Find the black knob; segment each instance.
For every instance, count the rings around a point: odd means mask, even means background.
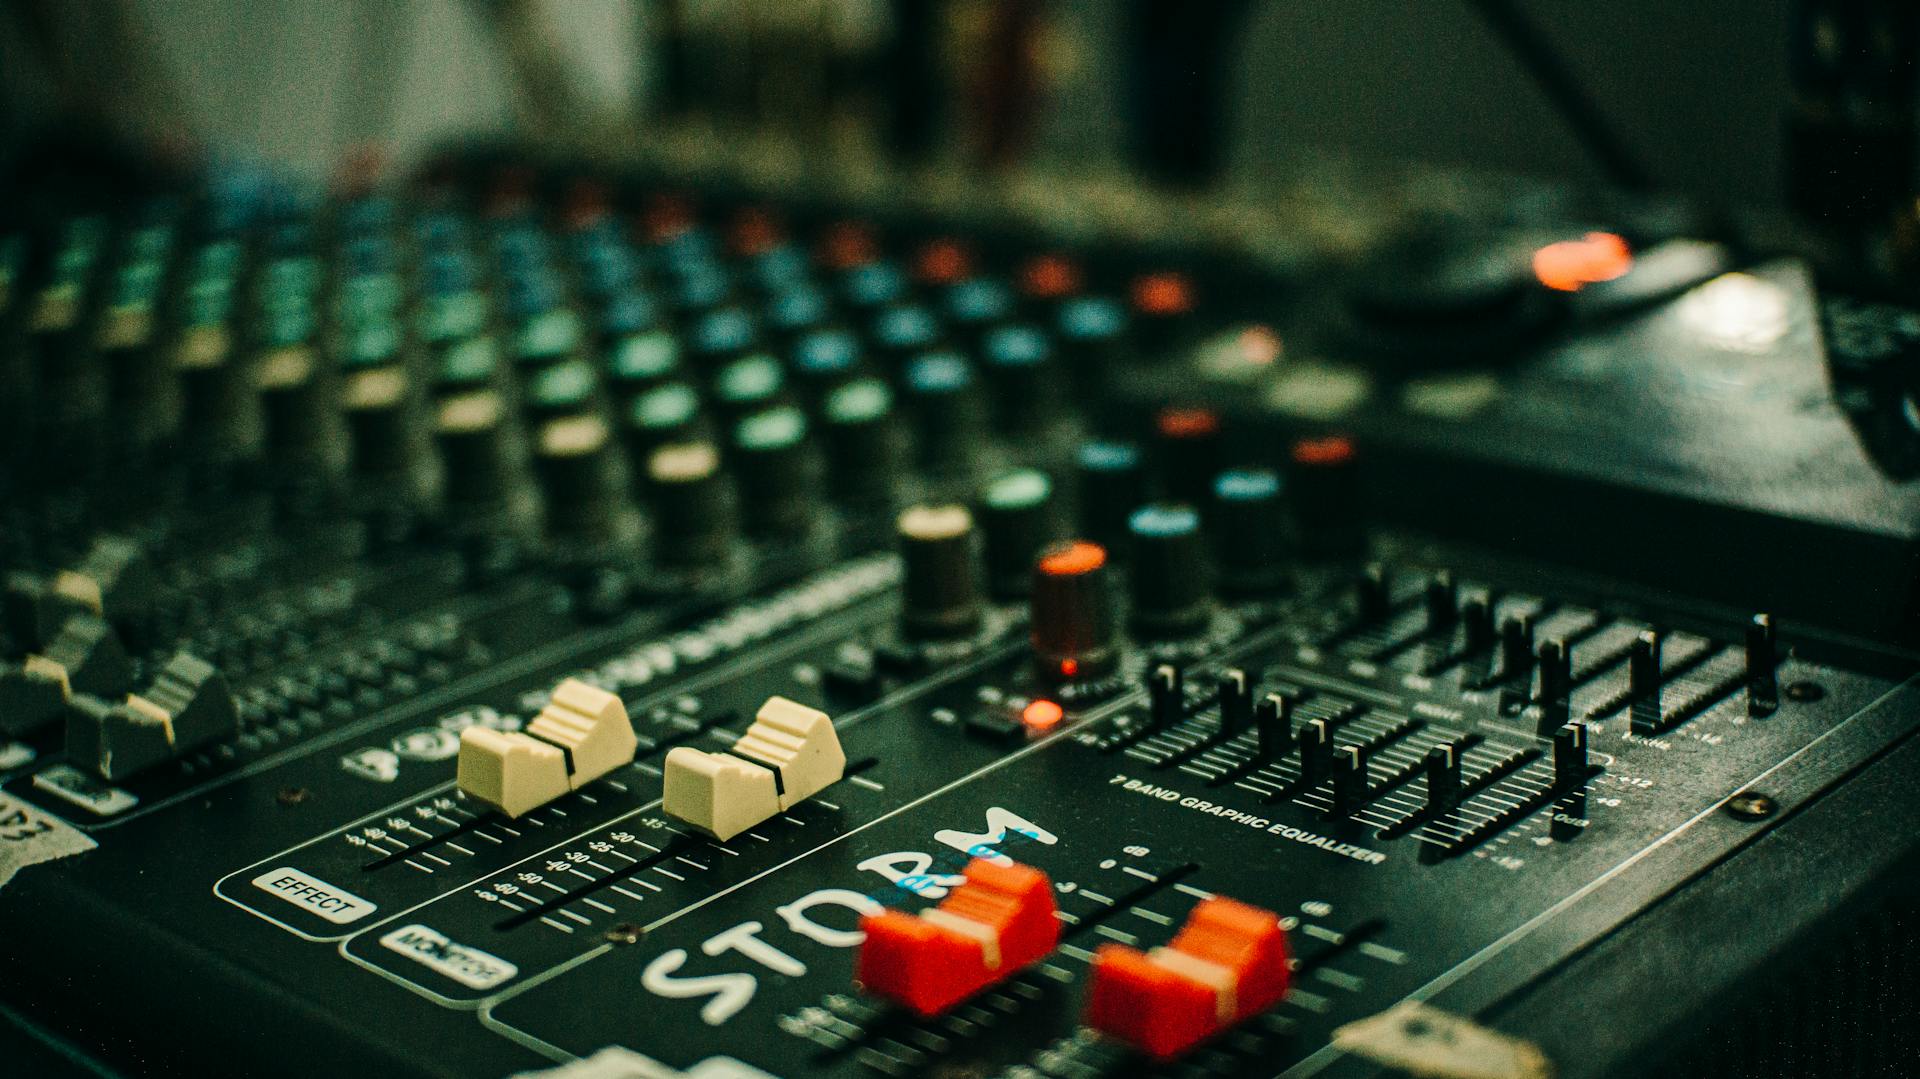
[[[1000,326],[987,333],[980,348],[983,366],[992,397],[994,426],[1001,432],[1017,436],[1037,434],[1053,421],[1057,410],[1059,389],[1055,375],[1052,344],[1043,333],[1027,324]]]
[[[255,375],[264,429],[264,444],[268,461],[278,470],[291,477],[311,478],[316,470],[324,471],[328,463],[328,449],[332,441],[326,420],[329,410],[322,406],[321,378],[311,349],[300,347],[277,350],[262,359]]]
[[[1650,701],[1657,707],[1662,684],[1662,665],[1663,635],[1653,630],[1644,630],[1630,643],[1628,656],[1629,696],[1636,701]]]
[[[607,363],[607,378],[613,394],[620,402],[630,402],[633,398],[682,374],[679,345],[674,335],[662,330],[648,330],[623,337],[613,345]]]
[[[1253,680],[1246,671],[1238,668],[1230,668],[1221,674],[1216,691],[1216,699],[1220,717],[1219,734],[1222,739],[1231,739],[1247,729],[1253,720]]]
[[[826,323],[831,312],[827,294],[812,284],[793,283],[771,297],[767,304],[766,329],[776,344],[790,347]]]
[[[968,348],[979,349],[992,328],[1004,322],[1012,315],[1014,303],[1011,291],[999,280],[982,277],[961,282],[948,289],[944,302],[948,320],[958,342]]]
[[[897,535],[903,559],[903,627],[911,637],[936,638],[963,636],[975,630],[980,620],[980,600],[975,561],[973,521],[968,511],[960,505],[922,505],[908,508],[897,518]]]
[[[1155,666],[1149,673],[1147,680],[1149,699],[1149,726],[1155,730],[1164,730],[1179,723],[1185,716],[1185,689],[1183,669],[1176,665],[1163,663]]]
[[[974,470],[978,447],[985,437],[985,407],[970,364],[956,352],[933,352],[916,357],[908,364],[903,384],[916,435],[916,455],[922,467],[937,476],[959,476]]]
[[[1128,442],[1091,441],[1082,444],[1077,452],[1078,518],[1082,531],[1112,550],[1126,541],[1129,515],[1145,501],[1145,479],[1139,449]]]
[[[1341,747],[1334,756],[1332,789],[1333,796],[1332,815],[1342,817],[1351,816],[1365,806],[1371,797],[1368,751],[1366,745],[1354,744]]]
[[[1044,319],[1054,316],[1060,308],[1078,295],[1083,287],[1083,271],[1074,259],[1058,253],[1047,253],[1031,257],[1022,264],[1016,278],[1018,301],[1023,312],[1030,318]]]
[[[1222,592],[1237,598],[1261,597],[1282,590],[1289,580],[1285,558],[1287,541],[1282,488],[1278,473],[1267,469],[1238,469],[1221,472],[1214,480],[1210,532],[1214,538],[1213,555]]]
[[[444,495],[450,510],[467,517],[488,517],[505,510],[511,499],[516,473],[507,426],[505,406],[498,393],[487,391],[451,397],[441,403],[435,419],[435,439],[441,460],[444,479]]]
[[[1128,339],[1128,316],[1125,308],[1115,300],[1106,297],[1084,296],[1064,302],[1055,319],[1063,355],[1077,385],[1089,386],[1112,370],[1120,360]]]
[[[1292,724],[1295,701],[1291,695],[1277,692],[1264,695],[1256,707],[1254,720],[1257,740],[1257,759],[1261,761],[1277,760],[1288,752],[1293,740]]]
[[[1219,471],[1221,455],[1221,417],[1211,408],[1174,406],[1162,409],[1155,415],[1153,427],[1158,470],[1164,488],[1173,498],[1197,505],[1204,503],[1211,482]]]
[[[523,410],[531,424],[553,419],[580,414],[598,408],[599,393],[598,376],[592,365],[584,359],[569,359],[524,372],[522,400]]]
[[[744,518],[749,534],[762,538],[794,537],[805,533],[818,512],[817,486],[818,472],[809,439],[809,427],[805,415],[792,406],[780,406],[745,417],[734,426],[731,449],[735,457]]]
[[[1353,442],[1345,436],[1336,435],[1297,440],[1289,452],[1289,485],[1302,546],[1310,553],[1325,558],[1359,553],[1364,548],[1365,540]]]
[[[1186,344],[1191,333],[1196,303],[1193,284],[1185,274],[1171,271],[1141,275],[1132,282],[1130,296],[1139,354],[1148,362],[1157,363],[1170,358]]]
[[[1387,617],[1392,605],[1390,573],[1383,564],[1373,563],[1365,567],[1354,582],[1356,617],[1361,624],[1373,624],[1382,621]]]
[[[1534,657],[1534,623],[1531,616],[1509,615],[1500,624],[1501,657],[1500,676],[1507,680],[1516,680],[1531,673]]]
[[[724,561],[736,531],[735,510],[731,489],[722,470],[720,452],[711,442],[668,443],[649,454],[644,467],[645,496],[653,511],[655,551],[661,562],[679,566],[713,565]]]
[[[1476,596],[1463,603],[1460,609],[1460,617],[1464,638],[1464,647],[1467,652],[1477,654],[1491,649],[1496,641],[1496,634],[1492,604],[1486,596]]]
[[[752,350],[758,341],[757,322],[746,309],[735,306],[725,306],[706,312],[695,319],[690,336],[692,353],[701,361],[701,366],[709,368],[743,356]]]
[[[785,370],[778,360],[764,353],[756,353],[729,362],[718,370],[713,379],[713,402],[724,416],[733,419],[771,408],[783,400],[786,388]]]
[[[1148,639],[1165,639],[1191,636],[1205,630],[1213,614],[1207,554],[1199,517],[1191,507],[1180,504],[1152,504],[1136,510],[1129,518],[1129,535],[1132,560],[1129,575],[1131,600],[1130,621],[1136,635]]]
[[[1748,696],[1748,711],[1751,716],[1764,717],[1777,710],[1779,701],[1777,670],[1779,663],[1776,626],[1771,614],[1761,613],[1753,616],[1745,630],[1745,672]]]
[[[601,416],[588,414],[549,420],[539,428],[535,442],[536,465],[544,495],[548,533],[557,537],[588,541],[602,541],[612,538],[616,530],[619,501],[615,498],[611,430]]]
[[[851,332],[836,329],[815,331],[801,338],[791,350],[791,365],[803,396],[816,401],[857,375],[861,366],[861,349],[858,337]]]
[[[1427,635],[1434,636],[1450,634],[1457,623],[1459,614],[1457,585],[1450,572],[1441,569],[1429,577],[1424,590],[1424,600]]]
[[[1635,733],[1650,734],[1658,733],[1664,726],[1664,712],[1662,702],[1662,654],[1663,636],[1655,630],[1640,632],[1629,647],[1628,664],[1630,711],[1630,724]]]
[[[485,333],[475,333],[467,337],[450,340],[434,349],[436,357],[429,389],[436,400],[456,395],[483,391],[495,387],[501,379],[500,347],[495,337]]]
[[[1537,730],[1541,735],[1550,735],[1569,721],[1572,676],[1570,651],[1564,640],[1554,639],[1540,644],[1537,653],[1536,662],[1539,683],[1537,701],[1540,713]]]
[[[1298,738],[1300,765],[1297,788],[1303,790],[1311,790],[1326,779],[1333,757],[1334,738],[1331,725],[1323,717],[1310,720],[1301,728]]]
[[[939,321],[931,311],[915,303],[889,307],[875,318],[871,326],[870,339],[884,371],[892,373],[910,358],[935,348],[941,344],[943,331]]]
[[[1555,790],[1567,791],[1585,784],[1589,770],[1588,755],[1588,730],[1584,724],[1567,724],[1553,734],[1553,773]]]
[[[705,432],[700,395],[691,385],[681,382],[668,382],[636,395],[625,409],[623,420],[623,436],[632,459],[642,460],[656,448],[665,444],[701,439]]]
[[[1426,782],[1425,803],[1422,816],[1438,817],[1450,812],[1459,802],[1462,773],[1460,748],[1455,744],[1449,743],[1430,747],[1421,766]]]
[[[1039,672],[1049,679],[1079,679],[1101,677],[1111,671],[1115,661],[1114,630],[1107,551],[1099,545],[1085,540],[1068,540],[1046,547],[1037,559],[1032,580],[1031,639]]]
[[[415,431],[412,421],[411,383],[402,367],[381,367],[354,372],[347,379],[343,394],[350,444],[353,471],[362,481],[398,493],[417,465]]]
[[[840,283],[842,301],[849,311],[863,313],[877,311],[905,297],[907,290],[906,278],[896,265],[888,261],[872,260],[852,266],[846,270]]]
[[[237,458],[242,445],[241,423],[245,386],[234,360],[228,329],[216,323],[191,326],[181,332],[174,361],[182,393],[181,435],[195,458],[205,462],[225,462]]]
[[[895,423],[892,389],[878,378],[864,378],[844,384],[827,393],[820,406],[831,489],[840,500],[853,504],[883,504],[892,501],[899,457],[899,432]]]
[[[989,590],[998,598],[1009,599],[1024,597],[1028,591],[1034,559],[1043,546],[1062,538],[1062,529],[1054,503],[1052,481],[1045,473],[1032,469],[1020,469],[997,476],[983,488],[979,513],[983,533]]]

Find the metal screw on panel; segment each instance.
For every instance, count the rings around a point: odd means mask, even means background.
[[[1740,820],[1753,821],[1763,820],[1773,815],[1779,809],[1777,804],[1770,796],[1754,791],[1744,791],[1732,797],[1726,804],[1726,812]]]

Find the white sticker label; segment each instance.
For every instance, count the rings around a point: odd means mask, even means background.
[[[96,842],[69,824],[27,804],[0,793],[0,889],[4,887],[21,868],[95,849]]]
[[[331,923],[346,924],[360,919],[374,912],[378,907],[373,903],[292,867],[279,867],[256,876],[251,882],[254,886]]]
[[[518,973],[513,964],[484,952],[456,943],[430,927],[416,924],[394,929],[379,940],[382,945],[408,957],[470,988],[489,989],[508,981]]]

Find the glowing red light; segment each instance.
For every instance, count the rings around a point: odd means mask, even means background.
[[[1352,441],[1345,436],[1336,435],[1324,437],[1301,439],[1292,446],[1292,457],[1297,464],[1309,466],[1332,466],[1346,463],[1353,458],[1355,451]]]
[[[580,230],[594,223],[608,212],[609,198],[605,186],[591,180],[581,179],[573,182],[569,187],[563,202],[561,217],[566,228],[573,230]]]
[[[1532,266],[1537,279],[1548,288],[1566,292],[1575,292],[1589,284],[1613,280],[1628,273],[1634,263],[1631,251],[1623,237],[1605,232],[1590,232],[1580,239],[1551,243],[1537,250],[1533,255]]]
[[[650,200],[641,217],[641,231],[648,240],[656,243],[666,241],[691,229],[694,221],[694,209],[686,199],[671,195],[659,195]]]
[[[1068,658],[1061,661],[1060,666],[1060,672],[1063,677],[1071,678],[1078,674],[1079,666],[1077,659]]]
[[[819,246],[819,256],[822,263],[830,269],[845,270],[871,262],[877,255],[877,243],[872,231],[865,223],[856,221],[841,221],[827,227],[822,234]]]
[[[1143,313],[1152,316],[1173,316],[1186,314],[1192,310],[1195,302],[1191,282],[1180,273],[1166,272],[1143,276],[1135,280],[1132,289],[1132,300],[1135,307]]]
[[[938,285],[955,283],[968,277],[971,272],[971,258],[966,248],[954,240],[943,239],[930,242],[919,252],[915,267],[916,278],[926,283]]]
[[[1076,576],[1092,572],[1104,565],[1107,559],[1107,552],[1099,545],[1088,541],[1078,540],[1055,547],[1042,556],[1039,563],[1041,571],[1054,577]]]
[[[1057,255],[1044,255],[1036,257],[1027,263],[1021,275],[1021,289],[1027,296],[1037,299],[1058,299],[1078,291],[1081,284],[1079,269],[1072,261]]]
[[[1045,699],[1036,699],[1027,704],[1021,714],[1022,723],[1030,730],[1037,732],[1045,732],[1057,725],[1064,717],[1063,708],[1056,702]]]
[[[1217,413],[1209,409],[1194,407],[1168,407],[1157,415],[1157,427],[1162,435],[1169,438],[1204,438],[1217,433],[1220,427],[1220,419]]]
[[[730,238],[731,246],[737,254],[747,257],[758,255],[770,250],[780,242],[782,231],[778,220],[763,208],[751,207],[741,211],[733,223]]]

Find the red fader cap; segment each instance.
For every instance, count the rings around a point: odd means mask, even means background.
[[[1086,1015],[1087,1024],[1161,1061],[1178,1056],[1200,1042],[1276,1004],[1286,993],[1290,977],[1285,933],[1274,913],[1216,896],[1198,904],[1171,945],[1145,953],[1116,944],[1103,945],[1096,953]]]
[[[965,880],[936,907],[914,914],[889,909],[863,918],[861,926],[866,935],[856,962],[856,981],[868,992],[900,1004],[925,1017],[932,1017],[1047,955],[1057,944],[1060,930],[1050,880],[1039,870],[1017,864],[1004,866],[976,858],[964,871]]]

